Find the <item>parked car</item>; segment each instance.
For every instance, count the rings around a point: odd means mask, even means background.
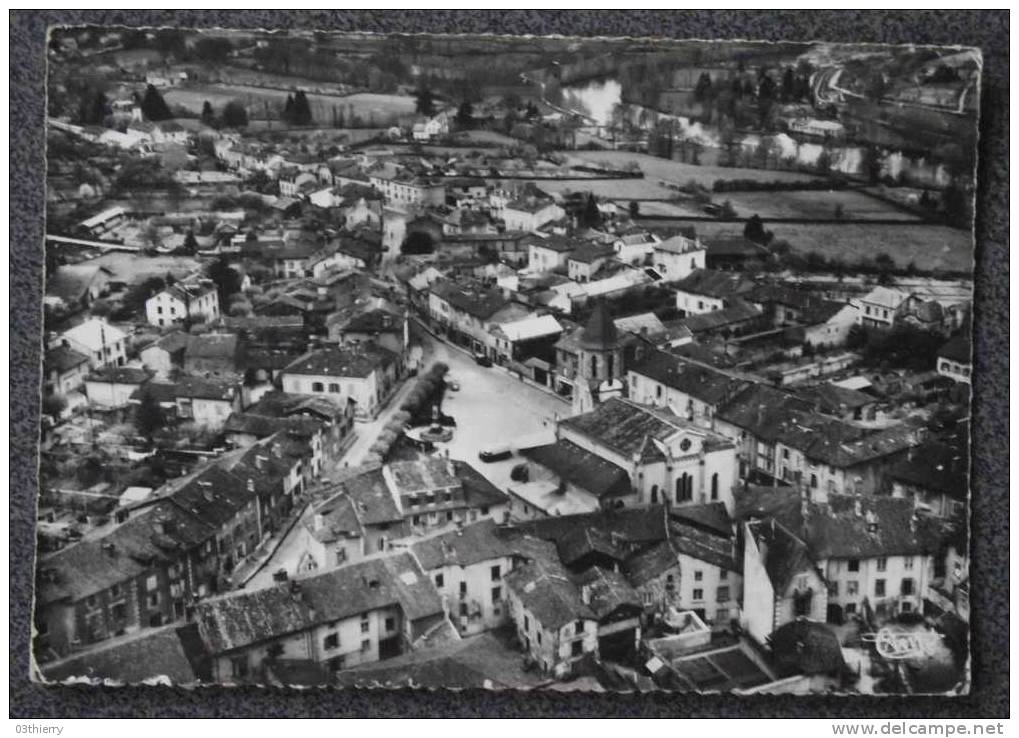
[[[460,384],[456,379],[452,378],[446,378],[446,384],[447,388],[451,391],[456,392],[460,390]]]
[[[516,464],[512,469],[510,476],[511,480],[518,482],[525,482],[529,481],[529,470],[526,463]]]
[[[480,353],[475,353],[474,358],[477,365],[484,367],[490,367],[493,365],[491,360],[486,354]]]
[[[512,449],[508,447],[492,447],[494,448],[485,449],[479,452],[479,457],[481,461],[488,463],[504,460],[512,457],[513,453]]]

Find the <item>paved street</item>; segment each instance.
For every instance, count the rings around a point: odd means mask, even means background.
[[[511,468],[522,461],[518,455],[500,462],[484,463],[478,457],[479,450],[498,445],[535,445],[553,440],[556,414],[561,416],[569,412],[569,404],[551,394],[524,383],[498,367],[483,368],[477,365],[472,357],[419,330],[418,337],[424,351],[422,367],[426,369],[438,360],[450,366],[449,376],[459,381],[460,391],[447,391],[443,405],[444,412],[454,417],[457,423],[453,439],[448,443],[436,445],[441,450],[448,450],[452,458],[468,461],[503,491],[510,483]],[[331,470],[359,464],[386,422],[399,408],[400,403],[413,384],[412,378],[398,392],[378,418],[369,423],[357,423],[358,438],[348,451],[324,476],[329,477]],[[300,522],[280,544],[270,560],[246,585],[247,590],[272,586],[272,573],[281,568],[293,574],[301,554],[298,544]]]

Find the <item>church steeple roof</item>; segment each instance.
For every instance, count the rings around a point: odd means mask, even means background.
[[[606,350],[615,348],[619,346],[619,334],[604,302],[599,302],[596,306],[581,334],[579,343],[581,348],[595,350]]]

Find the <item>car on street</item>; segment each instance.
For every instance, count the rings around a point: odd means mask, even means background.
[[[446,384],[447,388],[451,391],[456,392],[460,390],[460,385],[458,381],[454,378],[446,378]]]
[[[512,457],[513,453],[512,448],[505,446],[485,448],[479,452],[479,457],[481,461],[488,463],[504,460]]]
[[[476,364],[483,367],[490,367],[493,365],[491,360],[486,354],[480,353],[476,353],[474,357]]]

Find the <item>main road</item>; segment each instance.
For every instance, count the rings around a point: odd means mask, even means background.
[[[487,463],[480,461],[478,453],[487,448],[504,445],[519,448],[553,441],[556,419],[570,414],[570,404],[553,394],[521,381],[501,367],[478,367],[471,355],[438,339],[414,324],[414,339],[422,348],[422,368],[426,369],[437,361],[450,366],[448,377],[456,381],[460,389],[446,392],[443,402],[443,413],[453,416],[457,424],[450,442],[436,445],[440,454],[448,451],[451,458],[467,461],[499,488],[505,490],[510,483],[510,471],[522,459],[517,455],[499,462]],[[331,469],[359,465],[388,419],[398,410],[403,398],[413,383],[412,378],[395,395],[375,420],[355,426],[358,438]],[[298,522],[265,564],[244,586],[248,589],[263,588],[272,585],[272,573],[283,567],[293,576],[302,553],[298,532],[302,524]],[[323,475],[328,477],[331,470],[326,470]]]

